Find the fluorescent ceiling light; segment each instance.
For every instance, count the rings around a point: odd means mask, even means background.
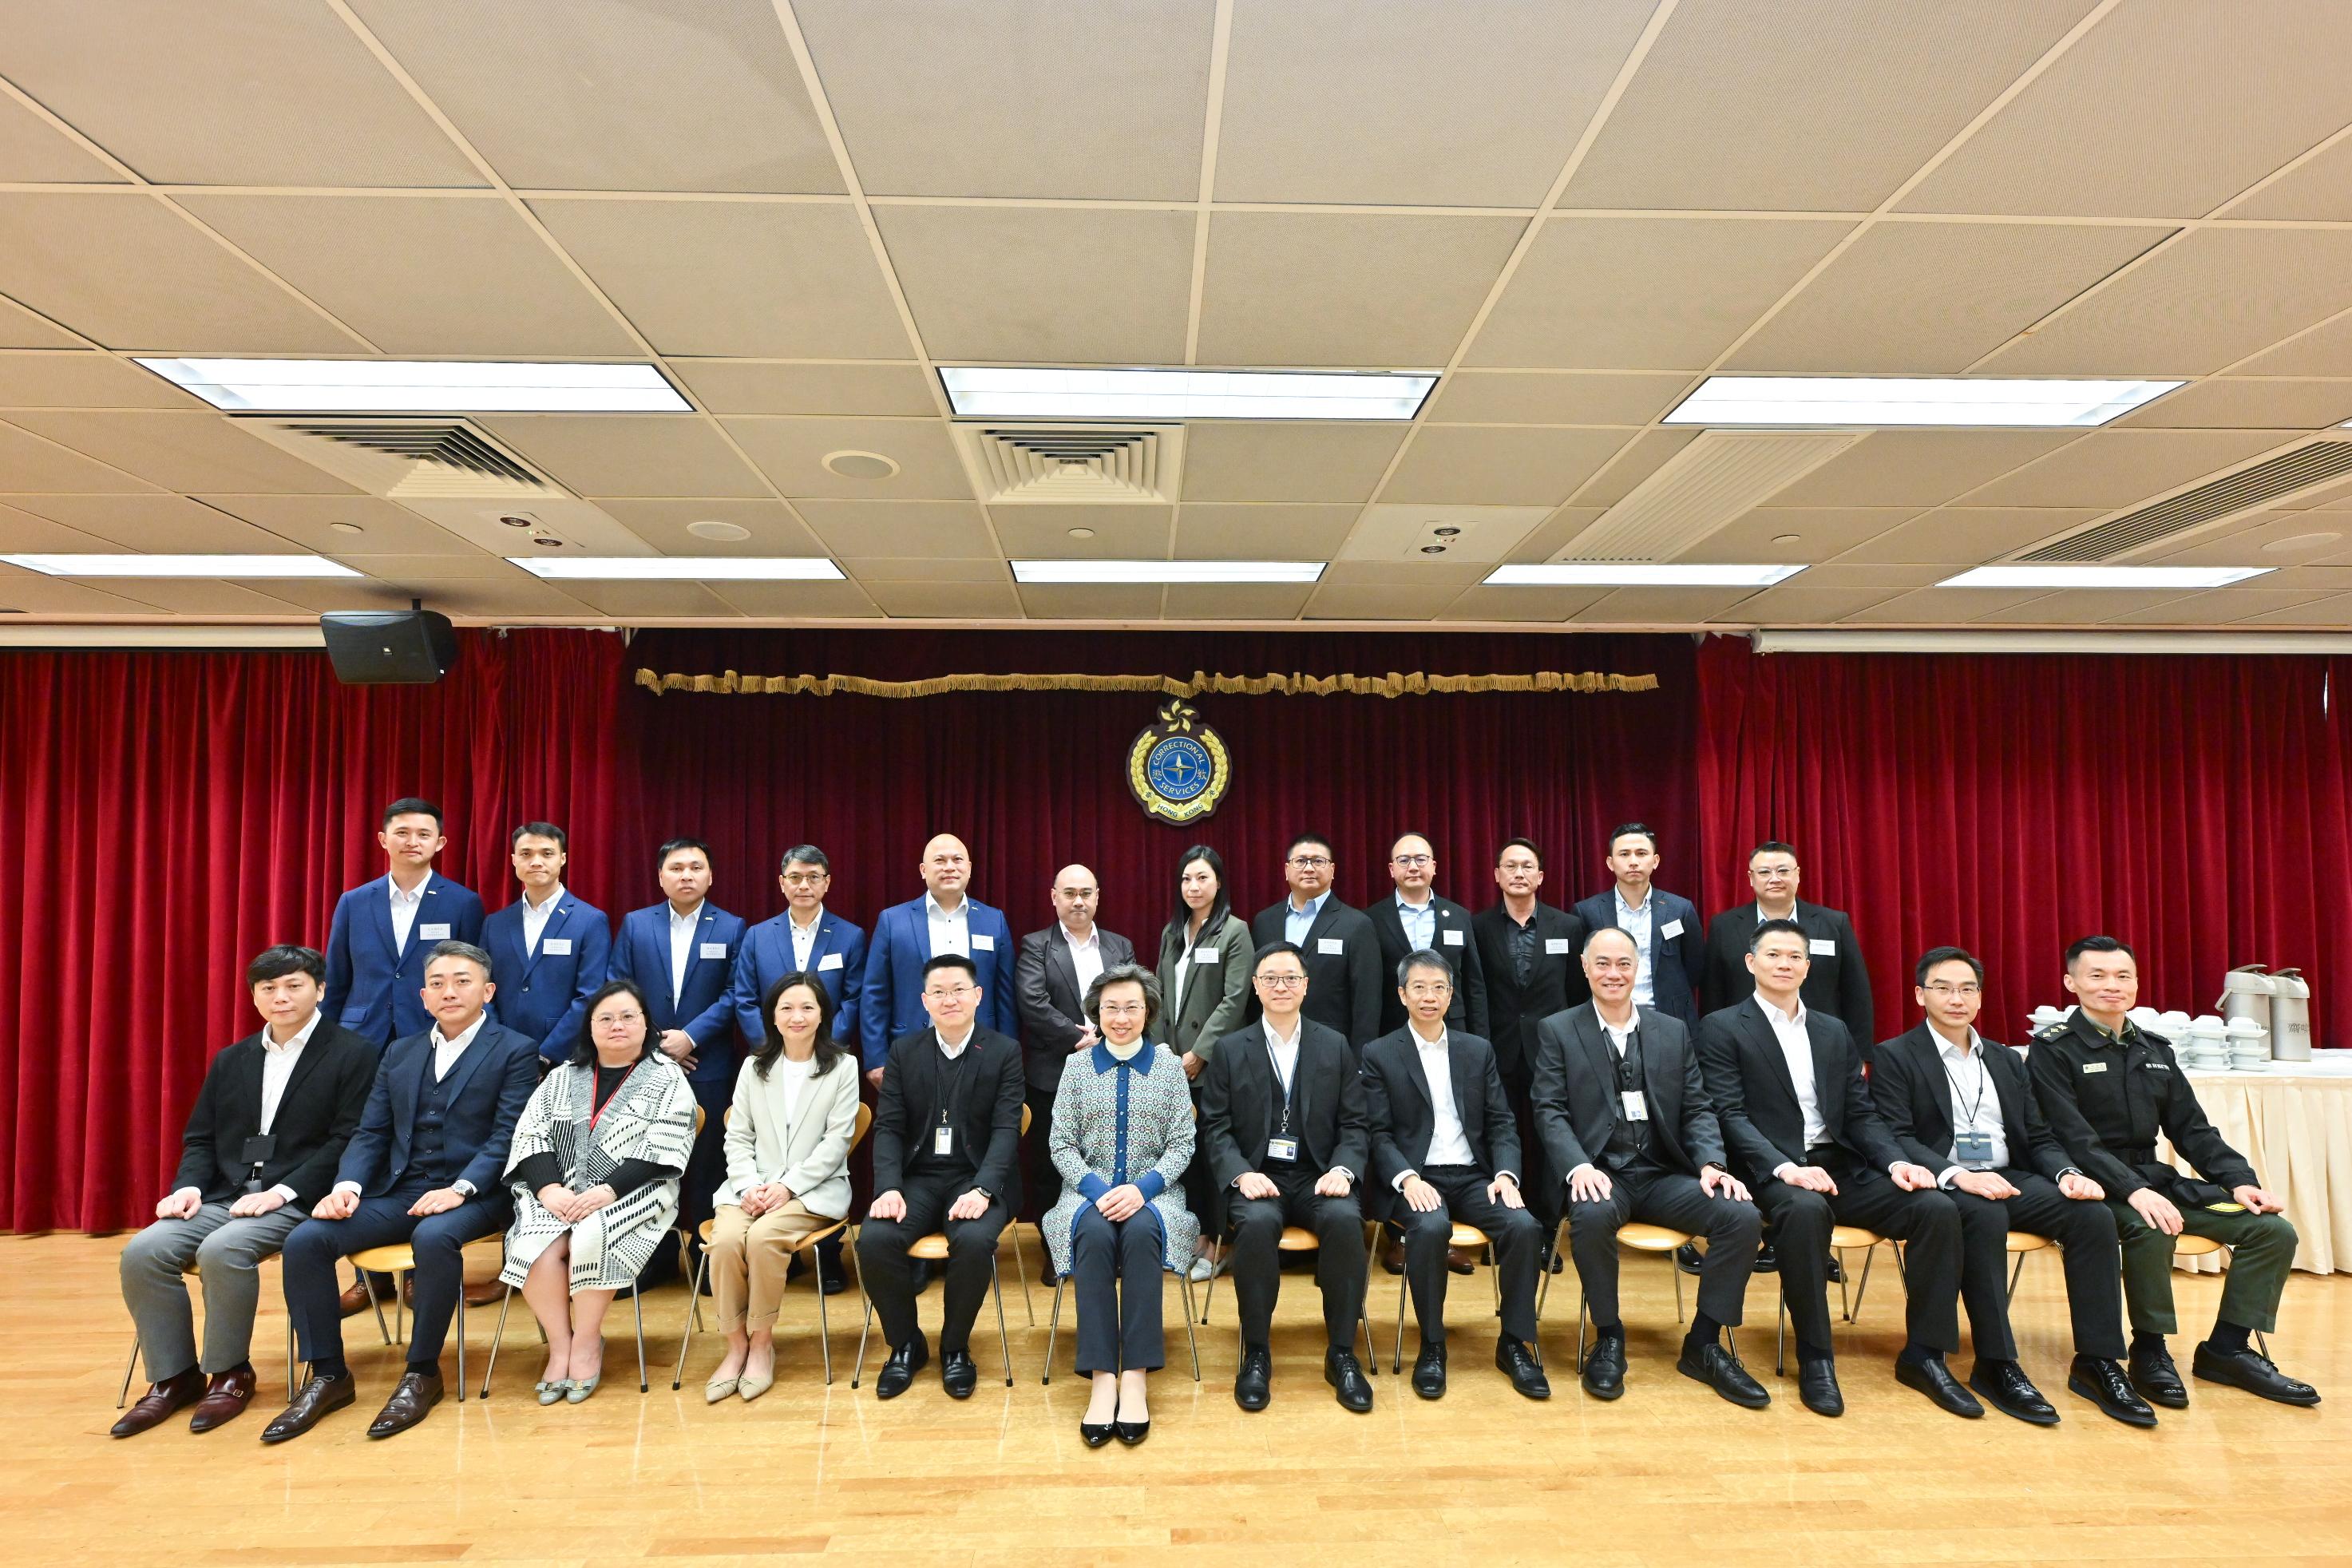
[[[311,554],[146,554],[126,552],[97,554],[0,553],[0,561],[52,576],[155,578],[176,577],[254,579],[269,578],[357,578],[363,574],[331,560]]]
[[[1017,582],[1033,584],[1312,584],[1318,580],[1326,563],[1223,560],[1186,560],[1055,559],[1050,560],[1015,560],[1011,563]]]
[[[844,574],[832,560],[823,557],[508,557],[509,562],[543,579],[698,581],[841,580]]]
[[[135,362],[222,410],[236,412],[688,412],[691,406],[653,364],[425,362],[341,360],[142,358]]]
[[[2071,589],[2206,589],[2235,584],[2276,569],[2257,567],[2117,566],[2089,564],[2000,564],[1980,566],[1941,581],[1937,586]]]
[[[1800,376],[1712,376],[1663,420],[1669,425],[1797,426],[1864,426],[2072,427],[2100,426],[2184,384],[2178,380],[2059,380],[2001,378],[1916,378]]]
[[[1195,418],[1411,421],[1438,379],[1434,374],[1315,374],[1278,372],[947,366],[939,370],[955,415],[967,417],[1178,420]]]
[[[1769,586],[1791,577],[1804,569],[1801,564],[1747,564],[1565,562],[1498,566],[1485,581],[1486,585],[1549,585]]]

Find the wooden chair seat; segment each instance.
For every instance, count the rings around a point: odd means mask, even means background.
[[[1645,1252],[1672,1252],[1693,1241],[1694,1235],[1664,1226],[1636,1222],[1633,1222],[1621,1226],[1617,1234],[1617,1240],[1621,1246]]]

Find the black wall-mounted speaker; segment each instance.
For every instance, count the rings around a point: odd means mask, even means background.
[[[345,684],[433,683],[456,667],[458,645],[449,618],[419,607],[403,611],[337,612],[321,615],[320,625],[328,655],[338,679]]]

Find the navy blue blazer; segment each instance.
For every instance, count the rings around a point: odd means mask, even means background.
[[[553,1063],[566,1060],[585,1026],[587,1000],[607,979],[612,942],[606,916],[566,889],[559,897],[534,953],[525,954],[521,899],[489,915],[483,923],[482,946],[490,954],[495,992],[491,1012],[501,1024],[527,1034],[537,1042],[540,1056]]]
[[[453,1067],[450,1100],[443,1129],[445,1152],[457,1167],[449,1179],[470,1182],[478,1195],[503,1195],[503,1173],[516,1121],[541,1080],[536,1045],[529,1037],[488,1019]],[[383,1196],[401,1186],[412,1158],[411,1140],[418,1104],[435,1058],[435,1029],[428,1029],[393,1041],[375,1073],[359,1129],[345,1146],[337,1172],[337,1183],[358,1183],[364,1197]]]
[[[1650,896],[1653,906],[1652,962],[1653,1007],[1688,1025],[1695,1025],[1698,1016],[1695,989],[1703,965],[1704,928],[1696,909],[1687,899],[1653,887]],[[1573,912],[1585,922],[1587,931],[1617,926],[1614,886],[1575,905]],[[1665,934],[1667,928],[1680,923],[1672,937]]]
[[[649,1023],[656,1032],[680,1028],[695,1042],[697,1065],[688,1075],[691,1082],[733,1082],[735,1058],[729,993],[734,961],[741,946],[745,921],[706,901],[700,910],[680,991],[673,1003],[669,911],[667,901],[627,912],[622,919],[610,955],[608,977],[633,980],[646,995]]]
[[[864,1064],[869,1071],[883,1066],[892,1041],[931,1026],[920,1000],[923,968],[931,956],[924,897],[883,910],[867,950],[859,1016]],[[967,896],[971,955],[984,995],[977,1016],[978,1026],[1017,1040],[1018,1035],[1014,941],[1003,912]]]
[[[341,894],[333,911],[326,952],[327,973],[321,1006],[328,1018],[368,1040],[381,1052],[393,1038],[420,1032],[433,1022],[420,1000],[425,955],[442,940],[480,943],[485,909],[477,894],[436,873],[428,873],[405,950],[395,948],[387,875]]]
[[[746,929],[736,958],[727,1000],[747,1049],[757,1050],[765,1041],[766,1023],[760,1007],[768,986],[795,969],[788,910]],[[835,1004],[834,1038],[856,1048],[860,1045],[860,1014],[867,947],[865,931],[825,909],[820,915],[809,962]]]

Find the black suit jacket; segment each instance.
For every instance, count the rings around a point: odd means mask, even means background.
[[[1049,1092],[1057,1088],[1065,1066],[1087,1025],[1074,958],[1057,923],[1021,938],[1014,971],[1017,1009],[1024,1050],[1026,1082]],[[1097,934],[1105,970],[1136,962],[1130,941],[1097,926]]]
[[[1807,1163],[1802,1115],[1786,1058],[1759,1003],[1752,993],[1746,1002],[1706,1016],[1696,1034],[1705,1084],[1738,1174],[1752,1187],[1770,1179],[1780,1163]],[[1908,1159],[1878,1116],[1864,1077],[1861,1052],[1841,1021],[1809,1007],[1805,1009],[1818,1102],[1827,1138],[1853,1157],[1860,1170],[1884,1174],[1891,1164]]]
[[[1950,1165],[1954,1130],[1951,1082],[1931,1028],[1924,1022],[1904,1035],[1876,1044],[1870,1052],[1873,1100],[1906,1157],[1939,1173]],[[2073,1164],[2042,1114],[2021,1056],[1997,1042],[1982,1041],[1978,1047],[1997,1095],[2008,1154],[2007,1168],[2031,1170],[2053,1180]]]
[[[1013,1211],[1021,1203],[1017,1158],[1024,1093],[1020,1047],[1012,1037],[978,1026],[967,1044],[960,1087],[949,1120],[955,1131],[955,1154],[944,1163],[930,1153],[932,1135],[951,1081],[933,1028],[928,1026],[901,1037],[888,1048],[872,1129],[874,1191],[878,1194],[900,1189],[909,1173],[928,1176],[947,1173],[989,1194]]]
[[[1538,1131],[1562,1182],[1580,1165],[1597,1162],[1613,1131],[1621,1110],[1616,1053],[1601,1027],[1595,1006],[1589,1003],[1546,1019],[1538,1027],[1533,1058],[1531,1099]],[[1687,1029],[1676,1018],[1651,1008],[1636,1008],[1643,1086],[1651,1129],[1650,1154],[1661,1164],[1696,1177],[1706,1164],[1729,1168],[1721,1132]]]
[[[1874,1038],[1873,994],[1864,957],[1848,916],[1843,912],[1798,900],[1794,916],[1807,936],[1811,966],[1800,992],[1805,1007],[1840,1019],[1858,1039]],[[1721,911],[1707,925],[1701,982],[1706,1007],[1716,1010],[1733,1006],[1754,992],[1754,981],[1746,965],[1748,944],[1759,923],[1758,906],[1752,901]]]
[[[322,1016],[294,1065],[273,1120],[274,1151],[260,1171],[261,1191],[284,1184],[306,1208],[331,1190],[343,1149],[360,1125],[377,1068],[378,1049],[366,1038]],[[240,1160],[247,1139],[259,1132],[265,1034],[257,1032],[226,1047],[210,1066],[184,1131],[183,1156],[172,1189],[197,1187],[206,1203],[234,1202],[253,1169]]]
[[[1215,1185],[1223,1190],[1247,1171],[1268,1174],[1266,1146],[1280,1122],[1283,1094],[1261,1019],[1221,1038],[1200,1077],[1200,1143]],[[1290,1129],[1300,1141],[1300,1158],[1294,1168],[1318,1175],[1338,1167],[1361,1187],[1370,1152],[1365,1094],[1353,1050],[1337,1031],[1302,1018]]]
[[[1490,1039],[1487,986],[1481,954],[1474,937],[1470,914],[1462,905],[1432,894],[1435,916],[1432,945],[1454,968],[1454,995],[1447,1014],[1448,1027]],[[1394,983],[1397,966],[1412,952],[1394,895],[1371,903],[1364,911],[1379,938],[1383,973],[1388,983],[1382,989],[1378,1029],[1384,1034],[1405,1026],[1407,1016]]]
[[[1371,1136],[1372,1175],[1381,1187],[1387,1188],[1405,1171],[1418,1171],[1426,1161],[1435,1125],[1432,1091],[1409,1026],[1377,1038],[1364,1047],[1362,1075]],[[1448,1054],[1454,1101],[1477,1168],[1491,1176],[1507,1172],[1517,1178],[1522,1167],[1515,1120],[1506,1097],[1491,1045],[1481,1037],[1448,1030]]]
[[[1538,942],[1528,984],[1521,988],[1512,962],[1510,942],[1516,924],[1501,901],[1472,916],[1472,928],[1485,977],[1491,1041],[1507,1083],[1524,1080],[1535,1047],[1538,1026],[1546,1018],[1589,1000],[1590,991],[1580,961],[1587,928],[1578,916],[1538,901],[1532,922]],[[1553,943],[1565,943],[1559,952],[1550,951]]]
[[[1327,896],[1303,943],[1308,988],[1302,1012],[1307,1018],[1340,1032],[1358,1051],[1380,1034],[1381,1003],[1384,983],[1392,988],[1393,972],[1383,981],[1378,936],[1364,913],[1339,900],[1335,893]],[[1285,939],[1288,899],[1260,911],[1251,921],[1252,941],[1256,949]],[[1339,942],[1339,952],[1326,952],[1323,942]],[[1258,1016],[1254,994],[1251,1016]]]

